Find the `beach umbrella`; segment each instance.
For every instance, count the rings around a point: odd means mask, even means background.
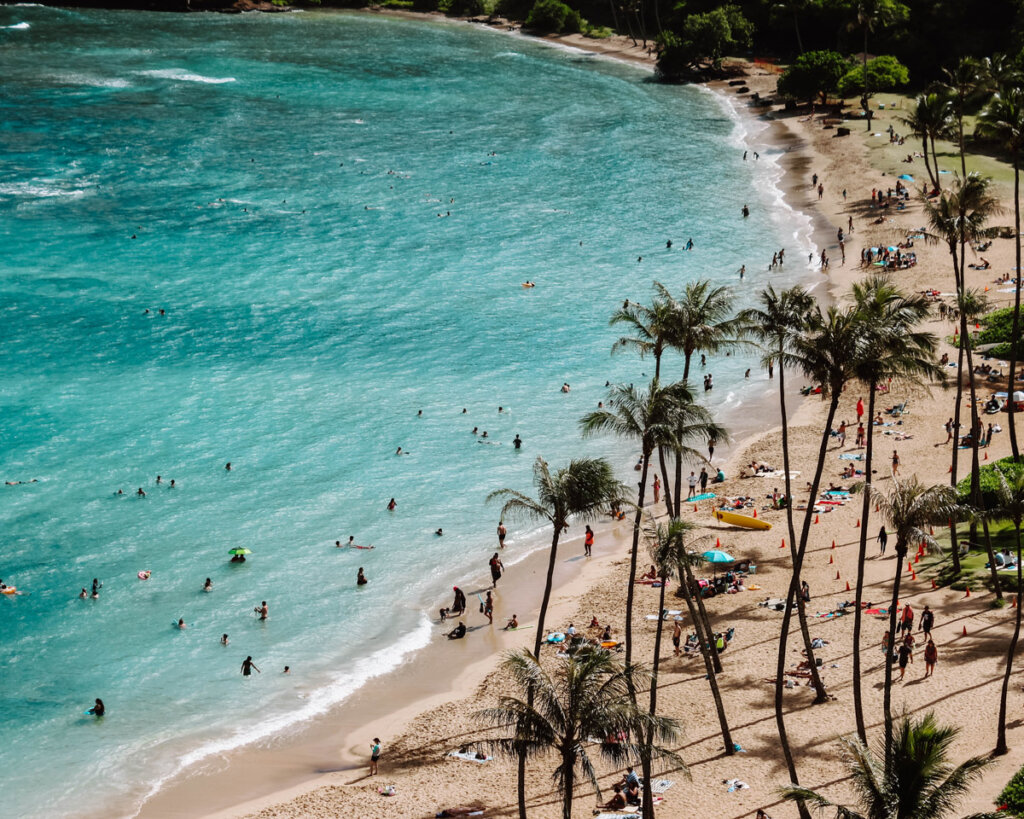
[[[735,559],[726,552],[719,550],[710,550],[703,553],[703,558],[714,566],[714,576],[717,577],[717,564],[733,563]]]
[[[914,182],[913,176],[909,174],[902,174],[897,178],[904,181]]]
[[[252,553],[250,549],[242,547],[237,547],[229,550],[229,554],[234,555],[246,555]]]

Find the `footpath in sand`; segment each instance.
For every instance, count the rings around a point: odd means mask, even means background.
[[[772,683],[782,614],[756,605],[767,598],[784,598],[789,578],[789,550],[779,549],[785,528],[784,512],[762,511],[779,479],[732,479],[715,489],[721,494],[757,497],[758,515],[774,524],[772,531],[752,532],[708,525],[707,530],[732,556],[755,563],[757,591],[715,597],[707,602],[714,629],[736,628],[735,640],[723,656],[722,692],[734,739],[744,752],[726,758],[700,656],[673,658],[669,631],[662,645],[658,711],[681,719],[686,732],[678,749],[690,771],[661,773],[674,782],[659,809],[663,816],[739,819],[764,806],[775,819],[797,816],[792,806],[779,802],[777,791],[788,779],[776,735]],[[482,804],[490,817],[516,815],[515,764],[501,759],[480,764],[446,757],[447,752],[487,735],[472,716],[504,690],[500,673],[490,673],[476,691],[410,718],[384,720],[338,742],[351,755],[363,754],[375,732],[386,740],[378,777],[368,778],[363,768],[332,774],[310,789],[240,807],[223,815],[267,817],[425,817],[454,804]],[[839,139],[819,121],[802,115],[782,118],[768,137],[794,153],[786,182],[791,206],[812,213],[830,234],[828,286],[836,299],[866,273],[858,264],[862,246],[895,244],[898,236],[925,223],[917,187],[926,179],[922,162],[900,163],[913,146],[887,146],[888,136],[867,136],[855,121],[853,135]],[[994,744],[1000,684],[1014,610],[991,608],[992,593],[932,589],[931,574],[922,570],[913,580],[904,571],[902,600],[935,610],[938,662],[934,676],[925,680],[920,645],[904,682],[894,684],[894,709],[920,714],[929,710],[963,730],[953,749],[954,761],[990,751]],[[831,702],[812,706],[813,690],[801,685],[785,691],[787,727],[802,783],[842,800],[853,798],[835,738],[854,732],[851,686],[852,616],[818,618],[854,596],[845,587],[855,581],[860,498],[819,516],[812,529],[804,573],[811,589],[811,635],[828,642],[818,653]],[[937,388],[879,395],[879,409],[910,399],[910,411],[898,425],[876,428],[876,485],[888,489],[892,449],[899,451],[902,475],[916,474],[925,483],[947,483],[951,451],[942,424],[953,414],[954,390]],[[589,623],[592,615],[621,635],[628,564],[629,527],[617,527],[619,557],[588,588],[555,598],[547,620],[552,630]],[[995,796],[1024,760],[1024,730],[1019,715],[1024,695],[1014,683],[1009,700],[1009,753],[992,765],[961,812],[990,810]],[[808,398],[791,421],[792,468],[802,473],[793,483],[797,501],[805,500],[825,413],[824,402]],[[884,617],[864,620],[863,651],[865,709],[872,734],[877,736],[881,720]],[[952,274],[945,247],[916,242],[917,266],[892,276],[908,292],[939,289],[951,304]],[[891,549],[881,558],[874,537],[882,521],[870,519],[865,599],[885,605],[897,565]],[[555,763],[547,760],[529,766],[527,785],[530,815],[542,819],[560,816],[560,803],[550,776]],[[918,181],[909,207],[876,226],[870,203],[871,188],[892,188],[899,173],[912,173]],[[782,467],[779,429],[771,429],[737,447],[723,468],[731,476],[752,459]],[[644,618],[657,610],[659,590],[640,585],[636,598],[635,657],[650,663],[656,626]],[[991,282],[1013,268],[1013,241],[999,238],[985,254],[993,268],[968,272],[969,287],[990,286],[990,295],[1008,300]],[[844,448],[831,440],[822,483],[843,484],[841,452],[856,453],[854,423]],[[856,420],[855,402],[867,393],[855,384],[844,394],[836,420]],[[874,134],[905,130],[888,110],[874,119]],[[836,231],[850,216],[855,226],[846,243],[846,265],[841,264]],[[576,797],[575,815],[590,816],[596,800],[586,787]],[[1006,432],[996,435],[987,455],[992,461],[1010,454]],[[764,94],[774,89],[774,76],[751,72],[749,87]],[[686,505],[685,517],[707,525],[710,505]],[[598,763],[602,789],[621,778],[623,771]],[[953,325],[934,317],[927,328],[942,338],[952,333]],[[802,659],[797,631],[789,640],[791,669]],[[819,201],[810,174],[817,173],[825,188]],[[723,781],[737,778],[750,787],[732,791]],[[379,796],[377,787],[394,784],[395,796]],[[580,552],[579,543],[567,542],[564,557]],[[1011,224],[1012,211],[995,224]],[[955,349],[942,345],[955,361]],[[1008,191],[996,189],[1005,203]]]

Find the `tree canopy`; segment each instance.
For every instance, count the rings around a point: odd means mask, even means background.
[[[867,64],[867,72],[869,93],[873,94],[882,91],[891,91],[906,85],[909,81],[909,69],[895,57],[891,55],[883,55],[869,60]],[[863,93],[864,85],[864,71],[862,66],[856,66],[849,71],[840,79],[838,87],[839,93],[844,96],[851,96]]]
[[[797,100],[809,102],[820,95],[822,104],[826,103],[828,94],[838,90],[840,80],[846,75],[850,68],[849,61],[837,52],[828,50],[817,50],[803,53],[787,68],[778,81],[778,91],[783,95]]]

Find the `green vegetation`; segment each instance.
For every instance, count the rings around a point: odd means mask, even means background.
[[[892,55],[883,55],[867,61],[868,96],[881,91],[891,91],[906,85],[909,81],[909,70]],[[857,66],[849,71],[839,80],[838,87],[839,93],[845,97],[862,93],[864,88],[864,66]]]
[[[469,17],[483,15],[488,13],[484,0],[441,0],[438,4],[438,10],[450,16],[460,16]]]
[[[546,33],[577,33],[583,30],[585,23],[578,11],[572,9],[560,0],[536,0],[524,23],[524,27],[534,31]]]
[[[984,345],[995,344],[998,345],[988,351],[989,355],[1001,359],[1006,359],[1010,357],[1014,309],[1009,307],[1000,309],[990,313],[979,321],[984,326],[977,338],[977,344]],[[1017,356],[1018,360],[1024,357],[1024,339],[1019,338],[1017,345]]]
[[[778,90],[781,95],[810,103],[816,97],[820,96],[822,104],[826,103],[828,95],[838,90],[840,81],[846,76],[850,68],[848,60],[835,51],[822,50],[807,52],[799,56],[794,63],[787,68],[778,81]]]
[[[1012,480],[1015,476],[1024,471],[1024,463],[1015,462],[1011,455],[996,462],[983,466],[980,470],[980,481],[983,505],[987,508],[993,504],[996,493],[1000,485],[997,470],[1002,472],[1007,478]],[[970,477],[969,475],[958,483],[957,491],[962,501],[966,501],[970,491]]]
[[[1011,779],[996,799],[996,803],[1001,811],[1005,810],[1008,816],[1017,817],[1024,817],[1024,768],[1021,768]]]
[[[678,33],[667,31],[658,36],[662,50],[658,62],[659,73],[665,78],[675,80],[720,71],[722,57],[738,48],[750,47],[754,28],[738,6],[729,4],[707,12],[685,15]]]

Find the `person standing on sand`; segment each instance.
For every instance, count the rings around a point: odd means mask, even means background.
[[[954,424],[953,419],[954,418],[950,417],[945,424],[944,427],[947,433],[947,440],[943,443],[948,444],[952,440],[953,434]]]
[[[688,480],[688,494],[687,499],[692,498],[696,493],[697,478],[695,474],[692,470]]]
[[[885,551],[887,546],[888,534],[884,525],[881,527],[876,539],[880,547],[880,557],[884,557]]]
[[[913,651],[912,646],[905,642],[900,645],[898,652],[898,660],[900,671],[900,682],[904,679],[907,664],[913,662]]]
[[[370,747],[371,754],[369,775],[373,776],[378,773],[378,762],[381,752],[380,741],[379,737],[375,737]]]
[[[656,505],[659,501],[660,496],[661,484],[659,476],[655,473],[653,484],[653,488],[654,502]]]
[[[929,639],[926,645],[924,652],[925,665],[926,669],[924,677],[930,677],[934,672],[934,667],[937,661],[937,649],[933,641]]]
[[[465,612],[466,606],[466,598],[464,592],[457,586],[453,588],[454,596],[453,603],[448,612],[449,616],[461,615]]]
[[[934,623],[934,612],[931,611],[929,606],[926,605],[920,618],[919,629],[923,634],[924,638],[930,642],[931,640],[931,633]]]
[[[707,485],[709,478],[706,467],[702,467],[699,479],[701,494],[705,494]]]
[[[864,414],[864,407],[863,398],[859,398],[856,405],[857,422],[859,425]]]
[[[892,473],[893,477],[897,477],[899,473],[900,459],[897,450],[894,449],[892,457]]]
[[[679,621],[675,619],[674,624],[672,637],[672,641],[674,648],[674,656],[679,657],[681,652],[680,646],[682,629]]]
[[[586,525],[584,547],[585,545],[585,556],[592,556],[592,549],[594,541],[594,534],[590,525]]]
[[[709,463],[713,459],[714,451],[717,444],[717,439],[713,437],[708,440],[709,459]]]
[[[503,566],[498,553],[494,553],[489,562],[489,564],[492,580],[492,588],[496,588],[496,584],[502,574]]]
[[[489,624],[493,625],[493,597],[491,591],[487,591],[485,600],[483,606],[483,612],[488,619]]]
[[[507,530],[505,526],[501,520],[497,527],[497,534],[500,548],[504,549],[504,542],[507,534]]]

